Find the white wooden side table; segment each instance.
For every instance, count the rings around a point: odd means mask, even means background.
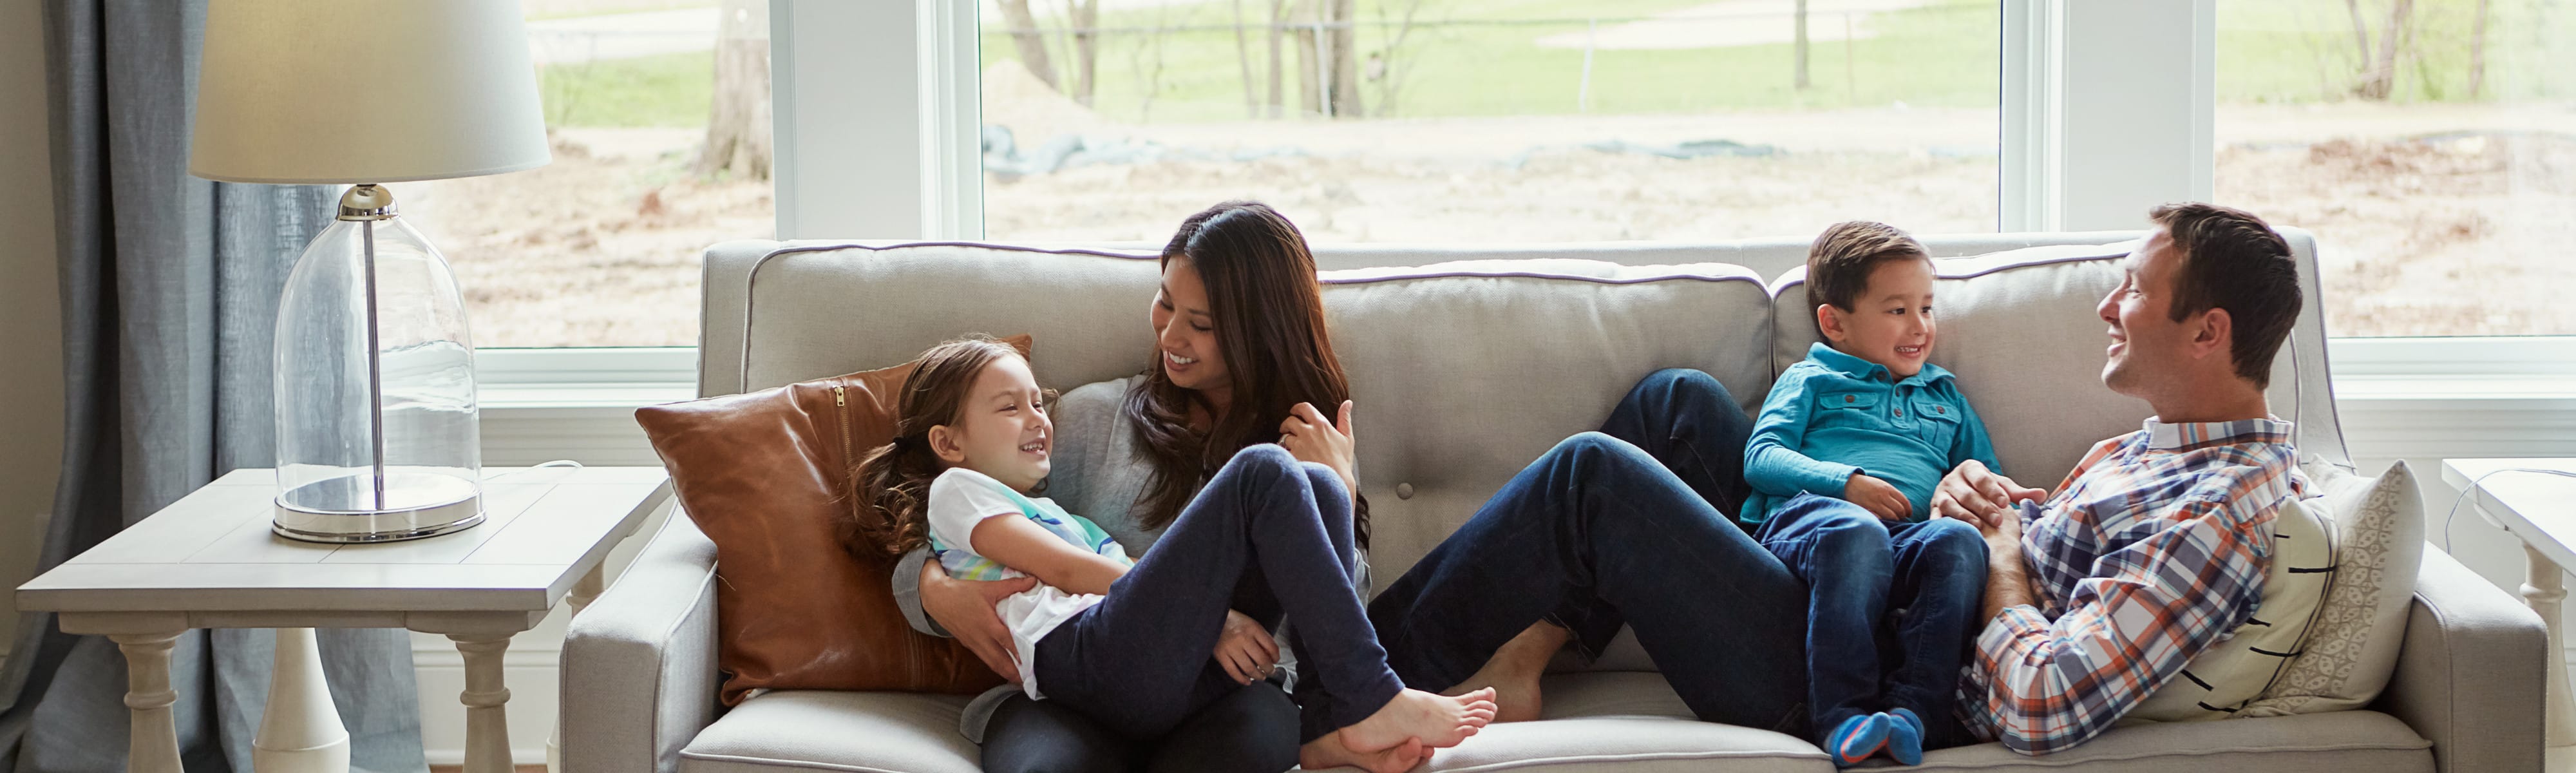
[[[62,631],[108,635],[125,655],[129,672],[130,772],[180,773],[168,659],[175,638],[193,628],[278,628],[276,662],[265,715],[253,747],[254,765],[263,773],[339,773],[348,767],[348,737],[330,700],[312,627],[387,627],[444,635],[455,642],[464,659],[468,773],[506,773],[513,769],[505,720],[502,656],[513,636],[530,629],[568,595],[577,607],[599,593],[603,562],[611,549],[672,497],[668,477],[661,467],[485,469],[485,523],[457,533],[413,541],[359,545],[308,544],[275,536],[269,530],[276,488],[273,470],[236,470],[18,588],[20,610],[56,612]]]
[[[2576,472],[2576,458],[2465,458],[2444,460],[2443,480],[2462,490],[2468,506],[2476,507],[2523,543],[2526,560],[2526,581],[2520,593],[2545,624],[2548,644],[2544,727],[2552,771],[2576,768],[2568,747],[2576,747],[2576,699],[2572,701],[2566,661],[2567,641],[2560,612],[2566,595],[2565,573],[2576,568],[2576,478],[2512,471],[2516,469],[2540,469]]]

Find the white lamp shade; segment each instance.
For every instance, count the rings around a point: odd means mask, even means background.
[[[551,159],[518,0],[212,0],[207,10],[189,172],[207,179],[257,183],[385,183],[494,174],[543,166]]]

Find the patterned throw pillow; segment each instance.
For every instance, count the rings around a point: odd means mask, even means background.
[[[2180,674],[2121,719],[2121,725],[2227,719],[2235,716],[2284,677],[2313,632],[2336,576],[2336,526],[2314,502],[2289,501],[2281,505],[2271,526],[2274,536],[2272,559],[2259,605],[2246,623],[2193,657]]]
[[[2375,480],[2347,474],[2325,482],[2326,493],[2311,502],[2330,513],[2340,536],[2342,552],[2336,582],[2325,602],[2326,606],[2301,655],[2293,659],[2283,677],[2236,716],[2245,717],[2319,713],[2361,708],[2372,702],[2391,678],[2422,557],[2425,524],[2417,485],[2407,465],[2400,460]]]

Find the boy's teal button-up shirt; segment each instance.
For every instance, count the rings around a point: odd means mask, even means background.
[[[1842,499],[1846,482],[1855,471],[1886,481],[1905,494],[1911,505],[1910,520],[1921,521],[1930,515],[1929,499],[1941,478],[1963,460],[1973,459],[2000,471],[1985,427],[1946,369],[1927,363],[1918,374],[1897,381],[1885,367],[1816,342],[1805,359],[1785,370],[1772,388],[1754,424],[1745,459],[1745,478],[1755,491],[1738,518],[1749,526],[1759,526],[1780,506],[1801,492]]]

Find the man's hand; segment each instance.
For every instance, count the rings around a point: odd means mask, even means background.
[[[1033,576],[994,581],[957,580],[949,576],[937,561],[925,562],[921,577],[920,596],[924,612],[972,652],[994,672],[1013,684],[1021,683],[1016,656],[1016,646],[1009,630],[998,617],[994,606],[1002,599],[1035,587],[1038,583]]]
[[[1934,517],[1945,517],[1984,523],[1980,528],[1997,525],[1997,520],[2014,517],[2010,508],[2015,502],[2044,500],[2049,494],[2046,490],[2021,486],[2005,476],[1994,473],[1979,461],[1971,459],[1961,463],[1940,481],[1930,501]]]
[[[1983,620],[1991,621],[2008,607],[2022,605],[2037,605],[2022,552],[2022,517],[2016,509],[2006,508],[1998,518],[1987,519],[1975,518],[1963,519],[1977,525],[1987,544],[1989,563]]]
[[[1892,485],[1883,480],[1856,471],[1847,479],[1842,498],[1867,510],[1883,521],[1904,521],[1911,513],[1911,502]]]
[[[1247,684],[1266,679],[1274,672],[1280,653],[1273,638],[1255,621],[1242,613],[1229,610],[1219,638],[1213,649],[1214,658],[1238,684]]]

